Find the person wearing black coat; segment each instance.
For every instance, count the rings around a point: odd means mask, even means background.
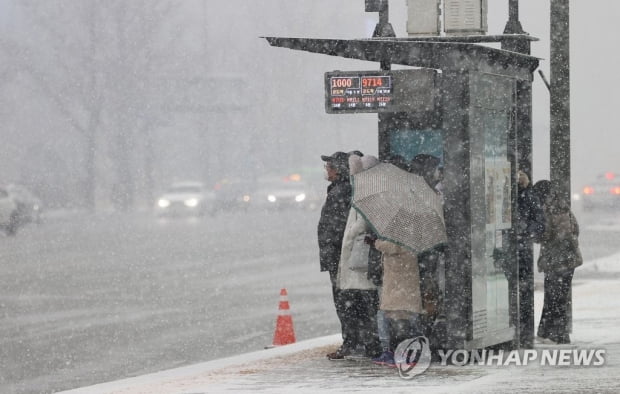
[[[349,154],[342,152],[336,152],[330,156],[320,156],[325,163],[326,177],[330,183],[327,189],[327,197],[322,208],[317,230],[320,259],[320,270],[329,272],[332,289],[334,303],[337,315],[341,324],[341,332],[345,333],[345,302],[337,285],[337,277],[343,238],[351,203],[352,188],[349,179],[348,159]],[[352,346],[343,335],[343,345],[336,352],[328,354],[329,358],[338,359],[350,353]]]
[[[531,186],[529,176],[524,172],[519,170],[518,175],[517,247],[518,263],[518,278],[520,345],[523,348],[532,348],[534,340],[534,281],[533,242],[539,242],[545,231],[545,219],[542,204]]]

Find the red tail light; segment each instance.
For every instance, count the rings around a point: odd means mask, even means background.
[[[586,186],[585,188],[584,186],[583,193],[586,195],[592,195],[594,193],[594,189],[592,187]]]
[[[615,178],[615,174],[612,172],[609,172],[605,173],[605,178],[608,180],[613,180]]]

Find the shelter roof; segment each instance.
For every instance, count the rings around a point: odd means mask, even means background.
[[[377,62],[382,61],[388,61],[392,64],[457,71],[472,71],[496,73],[526,80],[532,80],[532,74],[539,64],[539,59],[535,57],[469,42],[460,42],[449,39],[441,40],[389,38],[353,39],[288,38],[282,37],[264,37],[271,46],[280,47],[340,57]]]

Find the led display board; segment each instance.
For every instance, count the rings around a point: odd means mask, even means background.
[[[326,113],[361,113],[394,112],[422,112],[433,110],[435,106],[435,71],[431,70],[417,70],[377,71],[334,71],[325,73],[326,107]]]

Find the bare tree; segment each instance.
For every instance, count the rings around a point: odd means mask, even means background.
[[[53,1],[24,1],[19,3],[30,22],[37,38],[19,43],[25,47],[24,67],[42,92],[82,138],[82,151],[84,167],[84,205],[91,209],[95,208],[97,188],[109,187],[97,183],[97,157],[107,152],[109,158],[115,165],[110,197],[117,208],[126,209],[133,205],[137,178],[146,178],[145,185],[151,184],[149,171],[139,160],[152,159],[144,150],[150,147],[150,130],[158,125],[166,118],[163,103],[174,95],[167,90],[171,85],[165,81],[178,75],[178,68],[185,68],[186,64],[177,59],[190,56],[181,52],[184,47],[181,23],[175,22],[175,9],[179,8],[179,3],[165,0],[156,1],[84,0],[77,2]]]

